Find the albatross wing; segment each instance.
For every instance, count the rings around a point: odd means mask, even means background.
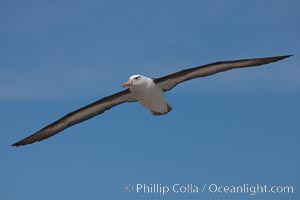
[[[285,56],[270,57],[260,58],[247,59],[241,60],[229,61],[225,61],[217,62],[205,65],[187,69],[174,73],[169,75],[154,79],[154,82],[160,86],[165,91],[167,91],[173,88],[178,84],[182,82],[196,78],[201,77],[212,75],[217,73],[236,68],[240,68],[257,66],[267,64],[269,63],[278,61],[289,57],[293,55],[287,55]]]
[[[60,119],[47,126],[33,134],[14,144],[11,146],[18,146],[30,144],[39,141],[41,141],[50,137],[71,126],[89,119],[106,111],[117,105],[121,104],[125,102],[132,102],[137,101],[129,89],[127,89],[110,96],[105,97],[97,101],[79,109],[72,112],[66,115]]]

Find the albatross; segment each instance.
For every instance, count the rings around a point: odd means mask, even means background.
[[[149,109],[152,114],[156,116],[167,114],[173,109],[165,100],[164,92],[168,91],[175,87],[178,84],[192,79],[212,75],[221,72],[237,68],[241,68],[258,66],[278,61],[289,57],[293,55],[286,55],[284,56],[269,57],[226,61],[222,61],[204,65],[187,69],[158,78],[151,78],[141,75],[133,75],[129,77],[129,80],[121,85],[127,89],[103,98],[97,101],[72,112],[67,114],[61,118],[43,128],[31,135],[11,145],[14,146],[20,146],[35,143],[33,142],[38,142],[53,136],[58,133],[69,127],[87,120],[101,114],[110,109],[125,102],[140,102],[145,108]]]

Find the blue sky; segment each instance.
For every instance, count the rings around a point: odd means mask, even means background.
[[[0,148],[0,199],[10,200],[25,199],[134,199],[253,199],[251,195],[213,194],[207,192],[203,194],[140,194],[124,192],[125,185],[157,183],[167,185],[192,183],[200,186],[214,183],[226,185],[253,184],[282,185],[294,185],[295,194],[258,194],[255,199],[298,199],[300,161],[298,157],[300,97],[299,39],[300,31],[299,2],[291,0],[283,1],[181,1],[177,0],[169,1],[32,1],[2,0],[0,4],[0,117],[1,121]],[[291,58],[263,67],[235,70],[184,83],[165,95],[174,109],[166,116],[154,117],[139,104],[124,104],[84,123],[75,126],[48,140],[25,147],[14,148],[10,145],[69,112],[105,96],[121,90],[121,85],[132,74],[140,73],[150,77],[157,77],[183,69],[216,61],[293,54]]]

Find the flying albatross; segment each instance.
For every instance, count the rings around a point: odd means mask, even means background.
[[[83,107],[68,114],[33,134],[11,145],[14,146],[20,146],[29,144],[46,139],[58,133],[71,126],[82,122],[105,112],[113,107],[126,102],[134,102],[139,101],[142,105],[150,110],[153,115],[162,115],[171,111],[172,107],[165,101],[164,92],[168,91],[175,87],[179,83],[196,78],[212,75],[217,73],[236,68],[242,68],[262,65],[278,61],[289,57],[292,55],[285,55],[287,56],[282,56],[259,58],[217,62],[205,65],[187,69],[171,74],[158,78],[150,78],[140,75],[134,75],[130,76],[128,81],[123,84],[123,87],[128,87],[127,89],[101,99],[84,107]]]

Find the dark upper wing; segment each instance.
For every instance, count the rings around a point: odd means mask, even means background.
[[[246,59],[242,60],[228,61],[217,62],[201,66],[183,70],[166,76],[155,79],[153,81],[166,91],[170,90],[178,84],[182,82],[196,78],[201,77],[212,75],[216,73],[237,68],[242,68],[246,67],[257,66],[274,62],[278,61],[291,56],[292,55],[288,55],[284,56],[270,57],[262,58]]]
[[[50,137],[71,126],[89,119],[106,111],[115,106],[125,102],[133,102],[137,100],[135,98],[128,88],[118,93],[108,96],[97,101],[84,107],[74,111],[66,115],[60,119],[47,126],[33,134],[14,144],[11,146],[18,146],[30,144],[39,141],[41,141]]]

